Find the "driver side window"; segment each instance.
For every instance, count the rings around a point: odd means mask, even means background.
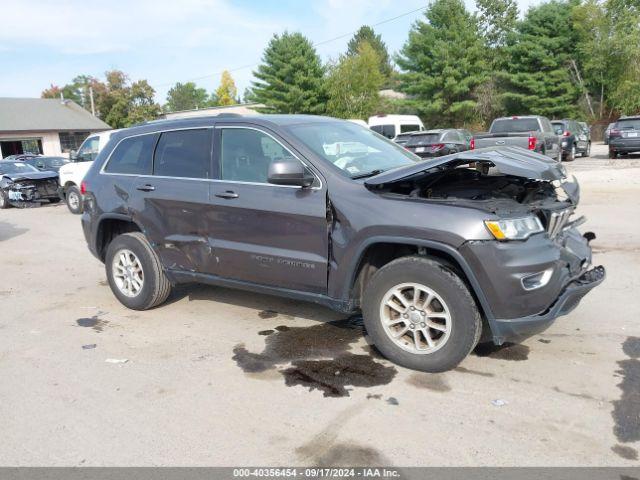
[[[220,164],[220,180],[256,183],[268,183],[268,169],[272,162],[288,159],[298,161],[286,148],[270,136],[258,130],[246,128],[223,128],[221,129]]]

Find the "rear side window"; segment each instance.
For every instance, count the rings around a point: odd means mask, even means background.
[[[395,137],[395,126],[392,124],[388,125],[377,125],[370,127],[371,129],[372,130],[386,137],[391,139]]]
[[[154,175],[161,176],[205,179],[209,178],[209,174],[211,162],[211,144],[212,135],[210,129],[194,129],[192,130],[185,130],[165,132],[161,134],[156,150],[154,161]]]
[[[420,126],[416,124],[409,124],[405,125],[400,125],[400,132],[403,133],[418,131],[420,130]]]
[[[150,134],[126,138],[119,143],[112,153],[104,171],[108,173],[125,174],[147,175],[151,174],[153,149],[158,135]]]

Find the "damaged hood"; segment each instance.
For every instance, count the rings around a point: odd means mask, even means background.
[[[504,175],[516,176],[536,180],[554,181],[563,179],[567,176],[564,166],[558,162],[544,155],[518,147],[490,147],[482,149],[467,151],[426,160],[410,165],[393,169],[370,178],[365,181],[365,186],[372,187],[382,185],[386,183],[398,181],[437,167],[454,168],[459,165],[471,162],[489,163],[493,165]]]
[[[37,172],[32,172],[10,173],[0,174],[0,176],[7,178],[15,182],[23,180],[33,180],[54,179],[58,177],[57,173],[50,171],[39,171]]]

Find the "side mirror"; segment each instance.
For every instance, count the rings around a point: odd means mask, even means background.
[[[76,162],[78,157],[77,153],[75,150],[71,150],[69,156],[70,161],[72,162]]]
[[[306,169],[302,163],[296,160],[282,160],[271,163],[268,170],[268,182],[272,184],[304,187],[308,187],[313,184],[314,178]]]

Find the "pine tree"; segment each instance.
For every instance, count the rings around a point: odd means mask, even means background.
[[[252,83],[252,89],[254,101],[265,105],[264,111],[268,113],[304,113],[319,114],[324,113],[326,97],[324,91],[323,81],[324,69],[320,59],[310,41],[301,34],[285,32],[281,35],[274,35],[264,52],[261,65],[253,73],[257,80]]]
[[[164,106],[166,111],[176,111],[196,109],[206,107],[208,104],[208,92],[203,88],[198,88],[195,83],[191,82],[182,83],[178,82],[168,92],[166,105]]]
[[[357,56],[360,52],[360,46],[363,42],[367,42],[370,46],[376,52],[379,57],[379,70],[385,79],[389,79],[393,72],[393,68],[391,64],[391,60],[386,45],[382,40],[381,36],[375,32],[372,28],[366,25],[360,26],[360,28],[349,41],[347,47],[347,56]]]
[[[503,97],[508,114],[533,114],[544,115],[550,118],[560,118],[576,116],[578,112],[577,106],[580,92],[573,80],[570,68],[572,59],[575,55],[576,38],[571,23],[571,4],[566,1],[553,0],[530,9],[523,20],[517,24],[516,32],[511,38],[506,50],[508,56],[507,71],[504,79],[506,92]]]
[[[425,12],[425,20],[416,21],[409,33],[409,37],[397,59],[397,63],[405,73],[401,75],[401,90],[412,96],[415,107],[430,125],[450,126],[467,124],[476,121],[478,115],[476,109],[477,100],[474,96],[474,89],[486,80],[488,74],[483,41],[480,36],[477,21],[466,9],[461,0],[435,0]]]
[[[217,104],[223,106],[236,104],[237,90],[235,83],[229,72],[226,70],[222,72],[220,85],[215,93],[217,98]]]
[[[331,67],[327,81],[327,92],[329,98],[327,104],[327,114],[339,118],[354,118],[365,119],[374,113],[380,102],[379,91],[384,79],[380,69],[380,58],[376,50],[367,41],[363,41],[358,44],[358,53],[354,55],[343,55],[337,64]]]

